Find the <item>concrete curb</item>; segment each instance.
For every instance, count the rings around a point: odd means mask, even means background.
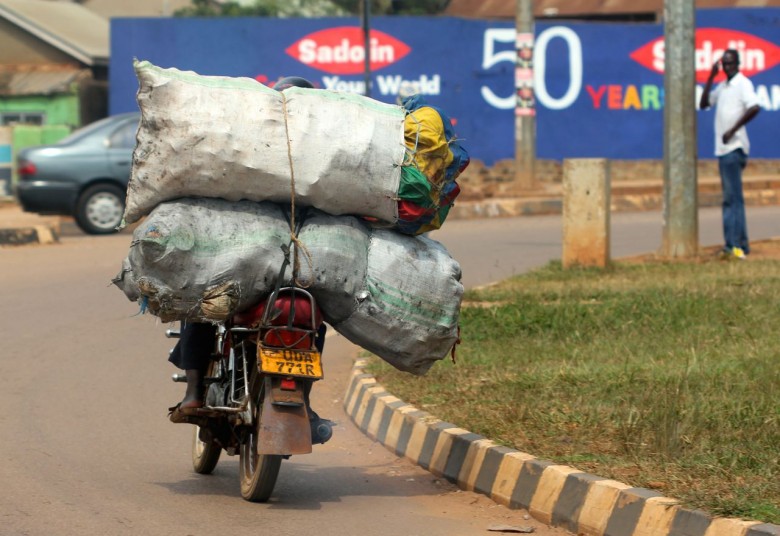
[[[23,212],[13,197],[0,195],[0,246],[17,246],[35,244],[50,244],[59,242],[60,228],[60,218],[43,216]]]
[[[55,225],[34,225],[30,226],[14,228],[0,229],[0,245],[16,246],[32,244],[51,244],[59,241],[58,233]]]
[[[435,475],[446,479],[463,489],[486,495],[498,503],[513,509],[526,509],[536,519],[547,524],[560,527],[579,535],[594,536],[780,536],[780,526],[732,518],[717,518],[699,510],[686,510],[674,499],[664,497],[649,489],[633,488],[625,484],[582,472],[578,469],[539,459],[531,455],[501,446],[488,439],[443,421],[402,401],[385,390],[372,375],[366,373],[367,359],[358,359],[355,363],[344,400],[344,410],[360,430],[399,456],[404,457]]]

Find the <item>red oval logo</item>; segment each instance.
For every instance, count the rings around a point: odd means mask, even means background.
[[[741,62],[740,70],[745,76],[749,77],[772,68],[780,62],[780,47],[759,37],[743,32],[719,28],[702,28],[695,31],[695,58],[696,80],[701,83],[706,82],[713,64],[720,59],[724,51],[729,48],[736,49],[739,53]],[[641,65],[659,73],[664,73],[664,38],[660,37],[630,53],[630,57]],[[719,81],[725,79],[722,69],[715,80]]]
[[[315,32],[300,39],[286,49],[286,53],[308,66],[328,73],[344,75],[358,74],[364,72],[364,35],[361,27],[336,27]],[[370,30],[370,69],[375,71],[393,64],[408,54],[412,49],[401,41],[385,33],[375,30]]]

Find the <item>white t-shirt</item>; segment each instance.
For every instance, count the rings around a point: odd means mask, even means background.
[[[721,156],[740,148],[747,154],[749,153],[749,140],[745,126],[740,127],[727,144],[723,143],[722,138],[723,134],[735,125],[748,109],[759,103],[753,84],[746,76],[739,72],[730,79],[721,83],[710,93],[709,102],[711,106],[716,106],[715,121],[715,156]]]

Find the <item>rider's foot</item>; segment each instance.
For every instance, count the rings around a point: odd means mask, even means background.
[[[179,409],[194,409],[203,407],[203,378],[204,374],[198,369],[187,369],[185,373],[187,380],[187,386],[184,399],[179,404]]]

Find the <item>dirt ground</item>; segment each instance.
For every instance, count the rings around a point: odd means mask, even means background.
[[[751,252],[748,259],[763,259],[780,260],[780,239],[776,239],[774,240],[768,240],[751,243]]]
[[[751,250],[750,254],[747,258],[748,261],[753,260],[780,260],[780,238],[756,241],[751,241]],[[701,248],[697,261],[702,262],[722,261],[719,257],[721,246],[714,246],[712,247]],[[647,254],[622,260],[629,262],[650,262],[666,260],[655,254]]]

